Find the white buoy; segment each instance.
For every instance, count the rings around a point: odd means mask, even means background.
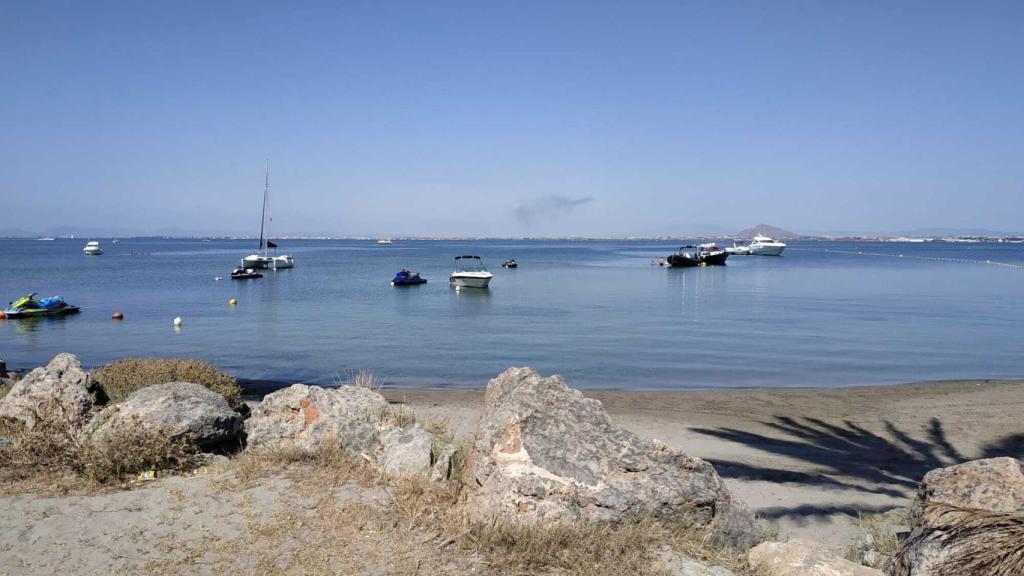
[[[181,317],[176,317],[173,321],[173,325],[176,327],[180,327],[182,325],[182,321]]]

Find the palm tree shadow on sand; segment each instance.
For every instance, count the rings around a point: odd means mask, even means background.
[[[883,422],[884,431],[873,432],[848,420],[839,425],[814,418],[797,418],[779,416],[764,424],[778,433],[770,435],[729,428],[694,428],[694,432],[732,442],[812,465],[813,471],[808,472],[761,466],[730,460],[708,459],[724,478],[794,483],[904,498],[913,496],[922,477],[932,469],[949,466],[975,458],[986,458],[1000,456],[1024,457],[1024,434],[1010,435],[985,445],[976,456],[964,455],[949,441],[941,421],[933,417],[922,438],[915,438],[888,421]],[[809,505],[771,511],[764,516],[808,516],[881,511],[870,507],[843,507]]]

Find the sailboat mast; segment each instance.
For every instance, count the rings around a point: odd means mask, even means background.
[[[261,220],[260,243],[259,250],[265,257],[265,244],[264,231],[266,220],[266,211],[269,187],[269,161],[265,160],[265,184]]]

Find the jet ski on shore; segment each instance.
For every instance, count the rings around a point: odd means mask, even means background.
[[[36,292],[8,304],[8,308],[4,310],[4,316],[11,319],[62,315],[80,312],[80,307],[67,304],[61,296],[56,296],[35,300]]]

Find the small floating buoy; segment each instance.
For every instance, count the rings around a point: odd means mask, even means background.
[[[228,302],[229,305],[233,306],[237,304],[237,300],[235,298],[231,298]]]
[[[0,319],[4,319],[6,316],[7,315],[3,312],[5,311],[0,310]]]
[[[176,317],[173,321],[173,325],[176,327],[180,327],[182,325],[182,321],[181,317]]]
[[[123,314],[119,311],[115,311],[112,315],[112,319],[119,320],[123,319]]]
[[[217,276],[218,277],[214,277],[215,282],[216,281],[220,281],[223,280],[223,277]]]

